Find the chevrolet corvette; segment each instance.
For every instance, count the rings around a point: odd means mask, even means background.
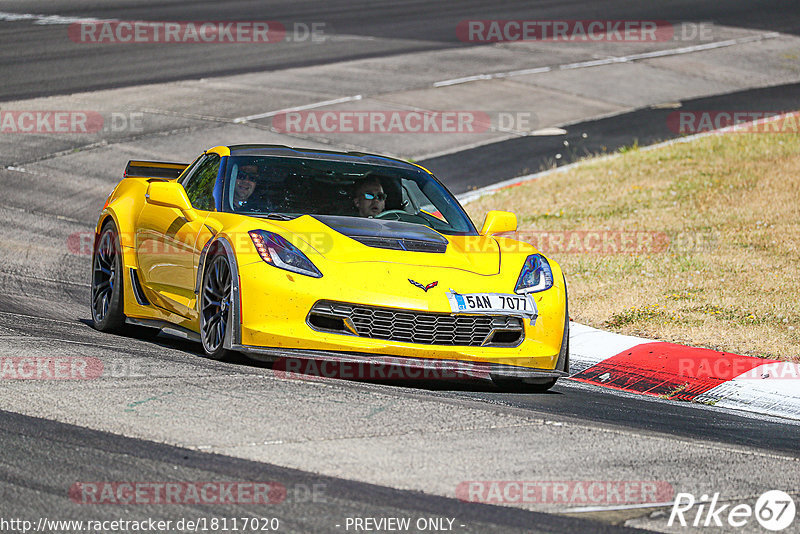
[[[518,223],[512,212],[490,211],[479,231],[452,194],[427,170],[418,165],[378,155],[251,144],[213,147],[189,164],[130,160],[123,179],[107,198],[96,225],[91,281],[91,310],[94,327],[103,332],[121,332],[130,325],[148,326],[201,342],[205,356],[222,360],[237,351],[258,359],[304,358],[365,363],[389,357],[395,366],[451,368],[469,375],[487,377],[502,387],[544,392],[569,373],[567,287],[560,266],[529,244],[514,238]]]

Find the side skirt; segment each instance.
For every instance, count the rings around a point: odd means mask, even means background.
[[[183,327],[164,321],[149,319],[126,318],[126,323],[133,325],[157,329],[167,335],[197,342],[202,342],[199,334]]]

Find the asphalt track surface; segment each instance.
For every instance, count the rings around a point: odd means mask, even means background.
[[[794,0],[772,0],[768,4],[744,0],[727,0],[723,2],[697,2],[688,0],[656,2],[604,1],[508,1],[486,2],[481,0],[409,1],[275,1],[197,2],[146,0],[105,2],[57,0],[49,2],[31,1],[0,2],[0,12],[107,19],[164,21],[230,21],[257,20],[278,21],[287,26],[323,22],[330,33],[339,37],[322,45],[300,42],[269,45],[266,49],[250,45],[229,45],[211,48],[195,44],[161,47],[157,45],[103,45],[75,43],[68,39],[66,25],[31,25],[29,21],[7,22],[0,26],[0,71],[4,75],[0,87],[0,101],[115,87],[303,66],[368,57],[382,57],[421,51],[474,45],[459,41],[453,29],[459,21],[473,19],[635,19],[678,21],[712,21],[716,24],[800,34],[800,13]]]
[[[420,161],[419,163],[439,177],[448,177],[448,187],[457,194],[490,185],[487,177],[497,180],[505,180],[572,163],[588,156],[612,153],[624,147],[645,146],[680,137],[679,133],[668,129],[668,116],[675,110],[647,107],[605,118],[581,122],[566,127],[567,134],[542,137],[532,136],[501,141],[458,152]],[[756,102],[759,111],[778,114],[797,108],[800,97],[800,84],[788,84],[679,101],[682,112],[715,110],[750,109]],[[465,160],[470,162],[469,166],[464,165]]]
[[[428,49],[467,46],[440,29],[465,18],[656,18],[670,20],[711,20],[723,24],[799,34],[800,13],[795,2],[771,2],[768,9],[754,2],[664,2],[656,7],[626,2],[496,2],[487,7],[485,2],[350,2],[342,4],[319,2],[199,2],[188,12],[184,2],[47,2],[0,2],[0,11],[125,19],[170,20],[278,20],[286,23],[325,20],[339,35],[388,38],[375,48],[362,39],[345,39],[331,47],[288,47],[265,54],[247,47],[216,48],[211,54],[193,45],[171,47],[156,54],[147,48],[101,47],[64,43],[64,26],[35,26],[22,22],[0,24],[0,63],[3,74],[0,101],[135,84],[293,67],[365,57],[381,57]],[[71,518],[75,511],[65,496],[75,480],[187,480],[276,479],[288,487],[326,486],[326,502],[310,502],[290,497],[273,511],[288,531],[342,532],[330,518],[353,516],[454,516],[465,523],[465,532],[505,532],[624,531],[601,523],[503,507],[477,504],[308,473],[275,465],[194,451],[3,411],[0,415],[0,438],[4,451],[0,465],[0,512],[4,516]],[[443,398],[453,402],[476,401],[510,412],[520,411],[645,435],[664,435],[800,458],[800,425],[713,409],[621,395],[565,381],[545,395],[504,394],[486,385],[396,384],[343,384],[353,390],[389,388],[397,396]],[[200,358],[197,345],[169,339],[107,339],[88,327],[88,259],[72,257],[40,270],[36,257],[10,257],[0,257],[0,336],[10,340],[29,337],[54,348],[62,344],[113,344],[116,355],[169,360],[182,353],[197,371],[260,367],[244,361],[224,365]],[[630,144],[634,138],[642,144],[671,136],[653,126],[664,124],[663,110],[642,110],[630,114],[580,124],[565,137],[574,141],[572,157]],[[559,136],[532,150],[527,138],[511,140],[427,161],[434,170],[446,174],[457,158],[470,160],[478,176],[482,166],[501,158],[515,163],[505,171],[508,177],[547,165],[563,140]],[[1,206],[6,238],[18,233],[45,241],[50,230],[93,224],[91,208],[65,218],[60,210],[36,204],[25,210]],[[701,110],[759,99],[763,106],[780,111],[796,100],[797,84],[683,103]],[[138,508],[131,517],[157,516],[161,519],[198,516],[250,514],[249,510],[186,505],[175,508]],[[15,184],[15,198],[36,198],[44,185],[33,181]],[[90,514],[97,519],[119,517],[117,507],[94,507]],[[86,205],[99,206],[107,190],[85,191]],[[468,179],[453,190],[486,185]],[[571,136],[589,132],[586,142]]]
[[[281,532],[343,532],[348,517],[454,517],[454,530],[462,532],[522,532],[557,533],[572,530],[599,532],[641,532],[637,530],[608,526],[597,522],[503,507],[478,504],[317,475],[271,465],[204,453],[127,438],[56,422],[0,411],[0,440],[4,447],[3,462],[14,466],[15,475],[5,471],[3,478],[3,516],[43,517],[62,520],[85,519],[85,515],[76,515],[64,495],[76,480],[86,480],[88,466],[93,466],[97,474],[105,473],[114,465],[123,473],[137,480],[163,481],[170,480],[205,482],[240,480],[275,481],[279,492],[259,518],[277,518]],[[126,520],[139,521],[155,518],[162,521],[216,517],[255,517],[247,505],[187,504],[167,507],[153,503],[125,514]],[[118,520],[122,515],[118,507],[86,504],[94,521]],[[24,474],[40,470],[42,464],[50,465],[46,479],[32,480]],[[79,491],[72,495],[79,500],[85,499]],[[22,511],[38,508],[37,514]],[[37,504],[29,503],[33,494]]]

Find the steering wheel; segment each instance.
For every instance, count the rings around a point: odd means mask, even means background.
[[[375,216],[372,218],[379,219],[390,218],[387,216],[392,216],[391,219],[401,221],[404,215],[411,215],[403,210],[394,209],[392,210],[387,210]]]

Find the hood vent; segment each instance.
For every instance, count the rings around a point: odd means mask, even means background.
[[[351,238],[369,247],[418,252],[437,253],[445,253],[449,242],[445,237],[427,226],[399,221],[387,221],[376,219],[353,217],[314,215],[314,217],[334,230]]]
[[[447,248],[447,243],[439,243],[421,240],[402,238],[393,238],[360,236],[350,236],[355,240],[369,247],[418,252],[439,253],[445,253]]]

